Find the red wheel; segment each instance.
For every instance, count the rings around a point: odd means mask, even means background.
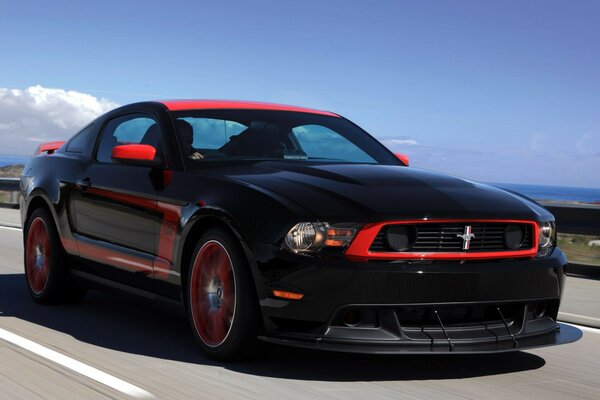
[[[26,275],[31,289],[36,295],[40,295],[43,291],[47,284],[49,275],[51,259],[51,247],[49,234],[44,220],[38,216],[30,224],[27,236],[26,247],[27,250],[25,260]]]
[[[26,282],[30,294],[36,302],[45,304],[54,303],[73,303],[82,299],[85,294],[86,290],[75,283],[69,275],[69,265],[51,214],[45,209],[35,209],[24,228],[24,259]]]
[[[207,346],[214,347],[223,343],[229,334],[235,314],[236,302],[236,288],[232,262],[228,252],[222,244],[215,240],[210,240],[203,244],[193,263],[190,284],[190,292],[189,296],[192,320],[200,338]]]
[[[243,358],[258,352],[257,337],[261,323],[261,319],[258,300],[248,261],[238,239],[228,231],[222,228],[215,228],[205,233],[199,240],[191,257],[187,278],[186,304],[194,335],[205,354],[218,360],[230,360]]]

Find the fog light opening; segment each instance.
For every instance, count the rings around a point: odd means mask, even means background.
[[[357,309],[352,308],[347,310],[346,310],[343,315],[343,322],[346,326],[350,327],[354,327],[360,324],[362,319],[361,312]]]
[[[533,315],[535,319],[538,319],[544,317],[546,312],[546,304],[544,303],[538,303],[534,305],[533,310]]]

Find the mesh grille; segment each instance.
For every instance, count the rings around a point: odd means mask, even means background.
[[[388,228],[385,236],[385,240],[388,246],[395,251],[404,251],[412,246],[416,238],[416,231],[413,226],[399,226],[393,226]]]
[[[505,242],[506,246],[510,249],[518,249],[521,245],[525,237],[525,233],[523,227],[518,225],[509,225],[505,231]]]

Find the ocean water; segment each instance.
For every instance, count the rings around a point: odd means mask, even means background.
[[[500,188],[503,188],[517,192],[536,200],[572,201],[591,203],[600,203],[600,188],[588,188],[572,187],[524,184],[498,183],[487,183]],[[0,167],[12,164],[24,164],[28,161],[30,157],[22,156],[8,156],[0,155]]]
[[[553,186],[544,185],[522,184],[500,183],[488,183],[491,185],[501,188],[507,189],[519,193],[536,200],[572,201],[588,203],[600,203],[600,188],[585,188],[575,187]]]
[[[0,155],[0,167],[8,165],[19,164],[26,164],[27,162],[31,157],[25,156],[10,156]]]

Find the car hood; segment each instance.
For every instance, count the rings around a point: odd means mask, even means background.
[[[210,171],[220,173],[230,179],[268,191],[284,197],[313,213],[316,218],[330,222],[342,221],[355,222],[415,218],[456,218],[517,219],[536,220],[552,218],[547,211],[532,200],[494,187],[459,178],[418,169],[399,166],[352,164],[316,164],[269,161],[243,166],[217,168]]]

